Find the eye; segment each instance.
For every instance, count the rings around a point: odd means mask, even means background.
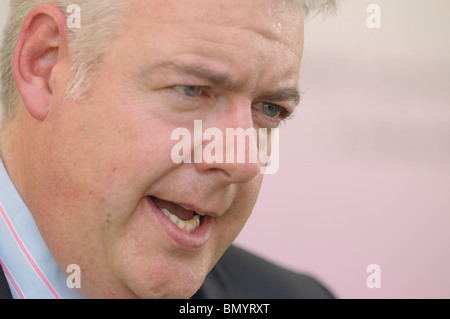
[[[178,91],[178,92],[187,96],[188,97],[195,97],[199,96],[204,92],[204,88],[199,86],[175,86],[174,89]]]
[[[283,113],[284,109],[283,107],[271,103],[263,102],[258,102],[260,103],[257,103],[253,106],[255,109],[259,109],[261,111],[266,115],[272,118],[274,118],[278,117]]]

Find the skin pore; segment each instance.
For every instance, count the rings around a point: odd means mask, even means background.
[[[15,122],[9,125],[8,134],[2,133],[2,157],[9,174],[33,215],[45,241],[62,270],[70,264],[80,265],[82,273],[81,295],[90,298],[189,298],[199,289],[206,275],[237,236],[252,212],[263,179],[257,163],[209,163],[175,164],[171,159],[171,132],[180,126],[193,130],[194,120],[202,120],[204,128],[215,127],[225,132],[226,128],[277,127],[282,119],[294,111],[299,98],[297,91],[303,46],[303,21],[300,7],[288,1],[260,0],[256,6],[253,1],[230,0],[222,1],[135,0],[128,7],[123,34],[112,42],[93,82],[88,98],[81,102],[65,100],[64,92],[73,58],[68,47],[64,16],[52,5],[40,5],[30,13],[23,27],[14,64],[15,78],[23,103]],[[197,247],[181,245],[168,234],[152,206],[151,197],[188,206],[206,213],[209,227],[206,242]]]

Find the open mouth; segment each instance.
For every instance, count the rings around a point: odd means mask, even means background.
[[[167,216],[169,220],[179,228],[189,234],[193,234],[197,231],[201,224],[202,218],[205,215],[197,212],[187,207],[167,201],[151,196],[150,198],[159,209]]]

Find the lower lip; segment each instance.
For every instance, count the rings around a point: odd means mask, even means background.
[[[190,234],[182,230],[172,222],[170,220],[154,203],[150,197],[147,197],[151,210],[154,214],[160,225],[164,229],[165,233],[169,236],[180,249],[185,250],[197,250],[203,247],[207,242],[210,236],[211,228],[211,222],[212,218],[209,216],[203,216],[201,219],[201,223],[198,229],[194,233]]]

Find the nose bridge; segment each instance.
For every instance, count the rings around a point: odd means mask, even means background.
[[[202,171],[216,171],[217,175],[221,175],[224,181],[231,183],[244,183],[249,181],[260,173],[260,168],[258,154],[257,132],[254,128],[251,102],[242,102],[229,104],[218,112],[211,114],[203,125],[202,158],[201,162],[196,161],[197,170]]]

